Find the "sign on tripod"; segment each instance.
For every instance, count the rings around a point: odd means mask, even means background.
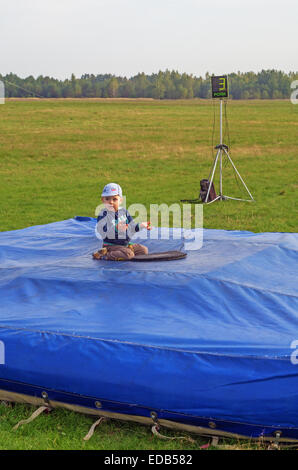
[[[212,98],[220,98],[220,124],[219,128],[220,132],[220,139],[219,143],[215,148],[217,151],[213,166],[210,172],[208,179],[209,183],[206,197],[203,202],[210,204],[218,200],[224,200],[231,199],[250,202],[254,200],[246,185],[229,154],[229,147],[223,143],[223,116],[222,118],[223,98],[228,98],[228,83],[226,74],[221,76],[215,76],[211,77],[212,94]],[[226,157],[231,164],[236,174],[242,183],[249,195],[250,199],[244,199],[227,196],[223,194],[223,157]],[[209,202],[209,196],[212,186],[216,168],[218,161],[220,166],[219,175],[219,194]]]
[[[212,76],[211,78],[212,92],[212,98],[227,98],[228,96],[228,80],[226,75],[221,75],[223,76]]]

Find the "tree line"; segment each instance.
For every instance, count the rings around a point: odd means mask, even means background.
[[[204,77],[198,77],[189,74],[166,70],[150,75],[140,73],[130,78],[116,76],[109,74],[85,74],[78,78],[72,73],[70,79],[60,80],[46,76],[20,78],[15,74],[0,75],[0,80],[5,83],[5,97],[25,97],[60,98],[135,98],[176,99],[211,98],[211,76],[208,72]],[[264,70],[260,72],[232,73],[228,75],[229,91],[229,97],[235,99],[286,99],[290,97],[291,91],[291,83],[298,78],[298,72],[287,73],[276,70]]]

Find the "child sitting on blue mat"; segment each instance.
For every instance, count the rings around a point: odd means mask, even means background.
[[[132,217],[126,209],[120,207],[122,200],[122,189],[117,183],[109,183],[104,188],[102,192],[102,201],[105,206],[101,211],[97,219],[97,229],[103,240],[103,248],[93,254],[93,259],[103,259],[117,261],[128,261],[136,255],[141,255],[148,254],[148,248],[140,244],[131,243],[130,240],[134,234],[144,228],[150,231],[150,222],[146,222],[135,224]]]

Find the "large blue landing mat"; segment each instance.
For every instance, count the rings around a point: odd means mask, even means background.
[[[101,246],[95,235],[95,218],[77,217],[64,221],[0,233],[0,390],[40,397],[45,390],[50,400],[93,408],[99,400],[103,411],[147,417],[154,411],[158,418],[196,426],[202,426],[251,437],[272,436],[278,429],[284,438],[298,439],[298,340],[297,263],[298,233],[254,233],[237,231],[203,230],[203,248],[189,251],[186,258],[177,261],[141,263],[98,261],[92,259],[92,253]],[[141,240],[151,251],[184,250],[184,240],[173,237],[169,240]]]

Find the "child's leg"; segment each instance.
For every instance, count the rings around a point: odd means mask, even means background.
[[[148,248],[146,246],[139,244],[133,244],[131,246],[135,255],[144,255],[148,254]]]
[[[124,246],[116,245],[114,246],[109,246],[107,255],[105,257],[106,260],[119,261],[125,261],[129,260],[134,257],[134,252],[129,248]]]

